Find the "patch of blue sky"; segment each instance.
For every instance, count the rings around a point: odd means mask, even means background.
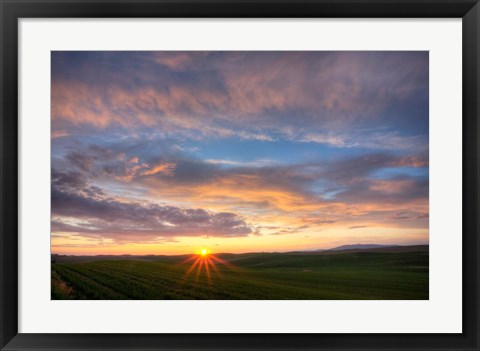
[[[325,200],[335,200],[336,196],[341,193],[347,190],[348,189],[336,189],[338,190],[327,191],[323,193],[322,194],[322,198]]]
[[[367,153],[367,150],[363,150],[352,148],[339,148],[330,146],[326,144],[315,143],[297,142],[284,140],[270,141],[248,140],[241,140],[234,138],[226,139],[213,139],[209,141],[195,142],[188,143],[188,146],[195,148],[197,156],[205,160],[226,160],[234,162],[252,162],[258,160],[269,160],[285,164],[290,164],[329,161],[350,156]]]
[[[382,168],[377,170],[373,172],[371,176],[375,179],[391,179],[399,176],[420,177],[428,177],[429,173],[429,167],[389,167],[387,168]]]
[[[308,188],[309,193],[320,198],[324,200],[334,200],[337,195],[347,190],[345,187],[338,186],[330,181],[328,181],[322,178],[319,178],[313,182]]]

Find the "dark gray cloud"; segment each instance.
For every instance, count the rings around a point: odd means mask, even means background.
[[[427,213],[411,211],[409,212],[396,212],[392,214],[389,218],[395,220],[418,219],[422,219],[429,218],[429,214]]]
[[[358,180],[347,188],[336,195],[336,200],[351,204],[374,203],[380,204],[384,203],[397,204],[407,203],[414,200],[428,199],[429,190],[428,189],[429,181],[425,178],[403,176],[385,180],[377,180],[364,179]]]
[[[358,225],[356,226],[352,226],[347,229],[355,229],[366,228],[369,226],[362,225]]]
[[[418,155],[408,156],[404,156],[386,152],[376,152],[353,157],[348,157],[333,161],[321,170],[322,176],[336,180],[336,182],[347,183],[370,176],[375,171],[383,168],[392,167],[428,167],[428,153],[422,153]]]
[[[102,237],[120,241],[133,239],[138,240],[147,240],[164,237],[187,236],[237,237],[250,235],[253,231],[244,219],[233,213],[208,211],[203,209],[180,208],[173,206],[163,206],[146,201],[138,202],[127,202],[105,196],[104,192],[96,186],[91,186],[77,173],[69,173],[54,171],[52,185],[52,230],[57,231],[81,233],[93,235],[97,234]]]

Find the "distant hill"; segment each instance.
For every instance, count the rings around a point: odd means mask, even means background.
[[[350,245],[344,245],[340,246],[330,249],[332,251],[352,250],[361,249],[373,249],[380,248],[393,247],[397,247],[401,245],[389,245],[369,244],[352,244]]]
[[[429,245],[408,245],[404,246],[400,245],[391,245],[363,244],[357,244],[353,245],[345,245],[337,247],[330,249],[323,249],[303,251],[289,252],[293,254],[316,255],[336,255],[354,253],[363,253],[367,252],[378,253],[383,253],[420,252],[429,252]]]
[[[356,253],[363,253],[367,252],[374,253],[397,253],[414,252],[418,252],[429,253],[429,245],[417,245],[403,246],[397,245],[399,246],[391,246],[368,248],[347,249],[341,250],[327,250],[316,253],[322,255],[334,255]]]
[[[310,256],[333,255],[370,252],[373,253],[394,253],[417,252],[429,253],[429,245],[413,245],[409,246],[393,245],[363,244],[354,244],[352,245],[345,245],[326,250],[316,250],[285,252],[281,253],[277,252],[253,252],[236,254],[230,253],[215,253],[215,256],[231,262],[238,262],[245,259],[250,259],[254,257],[260,258],[262,261],[274,257],[298,255]],[[108,255],[86,256],[63,255],[51,254],[52,263],[76,263],[100,261],[148,261],[180,262],[192,256],[192,254],[176,255]]]

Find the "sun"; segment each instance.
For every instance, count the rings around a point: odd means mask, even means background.
[[[203,257],[207,258],[210,254],[210,250],[206,248],[200,248],[196,250],[196,255]]]

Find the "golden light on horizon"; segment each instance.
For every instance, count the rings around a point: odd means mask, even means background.
[[[211,252],[210,250],[204,247],[202,248],[197,249],[195,253],[196,253],[196,255],[203,257],[207,257]]]

